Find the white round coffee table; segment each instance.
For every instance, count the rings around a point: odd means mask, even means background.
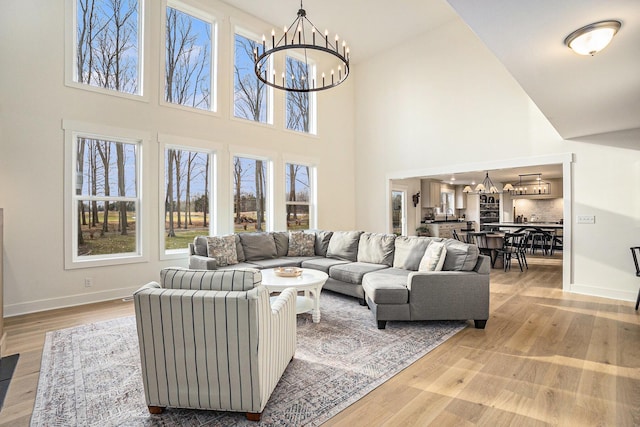
[[[312,318],[314,323],[318,323],[321,317],[320,310],[320,295],[322,287],[328,278],[326,273],[316,270],[303,268],[301,276],[293,277],[284,277],[276,275],[274,269],[267,269],[261,270],[262,276],[262,284],[271,292],[280,292],[287,288],[293,288],[304,293],[299,295],[296,302],[296,314],[312,312]]]

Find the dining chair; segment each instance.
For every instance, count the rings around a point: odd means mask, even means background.
[[[636,276],[640,277],[640,268],[638,259],[640,258],[640,246],[635,246],[637,247],[632,247],[630,248],[635,266],[636,272]],[[636,301],[635,310],[637,311],[640,305],[640,291],[639,289],[638,296]]]
[[[523,263],[521,255],[521,248],[524,244],[525,233],[505,233],[503,247],[497,250],[496,256],[494,260],[501,256],[503,260],[504,271],[510,270],[511,266],[511,261],[514,256],[517,259],[521,272],[523,272]]]
[[[493,262],[493,251],[489,247],[487,243],[486,232],[467,232],[467,244],[475,244],[478,248],[481,254],[490,256]]]
[[[460,241],[461,241],[461,239],[456,230],[453,230],[452,233],[454,239]]]

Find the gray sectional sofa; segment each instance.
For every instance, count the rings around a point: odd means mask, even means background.
[[[309,231],[299,232],[244,233],[218,237],[198,236],[190,246],[190,269],[273,268],[283,266],[295,266],[325,271],[329,277],[323,288],[358,298],[362,305],[368,305],[378,323],[378,328],[384,329],[387,321],[448,320],[474,320],[476,328],[483,329],[489,316],[489,290],[490,258],[479,253],[477,246],[450,239],[412,236],[408,237],[357,231]],[[424,260],[437,248],[442,256],[431,263]]]

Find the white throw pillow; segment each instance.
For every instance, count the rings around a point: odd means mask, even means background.
[[[445,259],[447,250],[445,244],[441,242],[431,242],[427,248],[423,257],[419,265],[418,271],[441,271],[444,264]]]

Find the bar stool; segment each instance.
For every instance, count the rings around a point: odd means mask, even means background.
[[[636,272],[636,276],[640,278],[640,267],[639,263],[638,258],[640,258],[640,246],[636,247],[632,247],[630,248],[635,266]],[[640,289],[639,291],[635,307],[636,312],[637,311],[640,305]]]
[[[546,242],[547,238],[545,233],[540,231],[534,231],[530,233],[531,244],[530,242],[530,253],[535,255],[536,248],[536,244],[538,244],[540,249],[543,251],[543,254],[546,254]]]

